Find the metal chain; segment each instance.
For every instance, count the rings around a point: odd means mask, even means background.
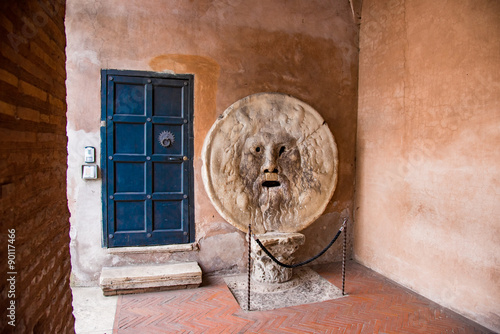
[[[345,224],[343,232],[344,232],[343,254],[342,265],[342,295],[345,295],[345,270],[346,254],[347,234],[347,226],[346,221],[348,220],[345,220],[344,223]]]
[[[249,224],[248,227],[248,272],[247,289],[248,287],[247,296],[247,310],[250,311],[250,306],[251,298],[250,300],[251,288],[251,237],[252,233],[251,228],[251,224]]]
[[[309,263],[315,260],[324,254],[336,241],[342,232],[347,221],[347,218],[344,218],[343,224],[340,228],[337,233],[331,241],[323,250],[313,257],[309,259],[296,264],[286,264],[281,262],[274,257],[267,248],[263,245],[259,239],[254,238],[256,242],[269,258],[280,266],[287,268],[295,268]]]

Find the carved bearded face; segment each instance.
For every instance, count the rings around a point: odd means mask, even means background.
[[[251,225],[252,233],[261,234],[268,232],[297,232],[308,226],[323,212],[332,196],[336,185],[338,160],[336,143],[325,121],[312,107],[299,100],[287,95],[276,93],[258,93],[239,100],[224,111],[213,125],[205,140],[202,153],[203,160],[202,175],[205,188],[210,199],[221,216],[234,226],[245,233]]]
[[[296,204],[294,199],[298,198],[296,189],[301,182],[301,159],[299,150],[296,144],[296,139],[285,132],[275,134],[263,131],[245,139],[240,161],[239,172],[254,208],[258,210],[253,214],[261,216],[265,231],[277,231],[282,222],[283,214],[289,211]]]

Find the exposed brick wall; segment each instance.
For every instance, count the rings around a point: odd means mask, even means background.
[[[0,5],[0,33],[1,43],[0,66],[0,146],[1,259],[2,297],[0,332],[31,333],[73,333],[72,297],[69,282],[70,273],[69,236],[69,215],[66,196],[66,163],[67,149],[66,126],[65,49],[66,43],[64,22],[65,0],[40,0],[2,1]],[[16,273],[15,298],[7,298],[10,287],[6,282],[8,229],[15,229]],[[9,300],[15,300],[16,309],[15,328],[9,325],[6,311]]]

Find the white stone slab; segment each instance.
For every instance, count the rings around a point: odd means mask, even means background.
[[[305,304],[316,303],[343,297],[341,290],[308,267],[302,267],[294,269],[294,274],[292,279],[284,283],[263,283],[251,281],[251,294],[250,309],[248,309],[248,284],[247,275],[243,275],[228,277],[224,278],[226,284],[240,306],[243,310],[258,311],[262,311]]]
[[[185,252],[198,251],[199,247],[197,243],[191,243],[187,244],[179,244],[158,246],[158,245],[154,246],[132,247],[124,247],[110,248],[106,249],[109,254],[141,254],[166,253]]]
[[[185,263],[178,263],[161,265],[147,266],[109,267],[104,267],[101,272],[100,285],[103,291],[104,295],[108,295],[134,293],[172,289],[192,288],[200,285],[202,281],[202,273],[201,269],[196,262],[187,262]]]

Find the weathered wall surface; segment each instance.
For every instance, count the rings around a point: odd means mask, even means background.
[[[241,0],[195,1],[94,1],[70,0],[67,7],[68,137],[68,198],[71,215],[72,259],[75,284],[96,284],[102,266],[189,259],[198,260],[205,272],[235,269],[245,266],[245,244],[244,235],[222,219],[214,209],[205,192],[201,178],[201,149],[206,135],[218,115],[234,102],[250,94],[261,92],[279,92],[289,94],[309,104],[323,116],[334,135],[339,149],[339,182],[332,201],[318,221],[304,231],[307,242],[298,252],[299,260],[309,257],[326,245],[338,229],[340,212],[351,215],[353,197],[358,55],[357,44],[357,28],[348,1],[245,1]],[[101,181],[83,182],[80,177],[84,145],[100,146],[99,126],[100,112],[100,72],[101,68],[162,71],[174,73],[191,73],[195,75],[195,210],[196,238],[201,248],[197,254],[169,254],[163,253],[131,255],[115,254],[101,247]],[[320,259],[325,262],[340,260],[340,244]]]
[[[73,333],[72,297],[69,282],[70,273],[69,234],[69,215],[66,196],[66,117],[65,60],[64,1],[34,1],[2,1],[0,8],[0,144],[0,220],[1,230],[0,235],[2,264],[1,283],[1,307],[0,333]],[[13,300],[15,319],[7,317]],[[15,230],[14,239],[10,239],[8,232],[11,228]],[[7,266],[8,254],[14,262],[11,268]],[[8,253],[8,245],[16,247]],[[8,324],[14,319],[15,327]]]
[[[360,38],[360,63],[357,160],[356,218],[354,255],[360,262],[429,298],[495,330],[500,331],[500,173],[500,1],[476,0],[448,2],[401,0],[394,1],[364,0]]]

